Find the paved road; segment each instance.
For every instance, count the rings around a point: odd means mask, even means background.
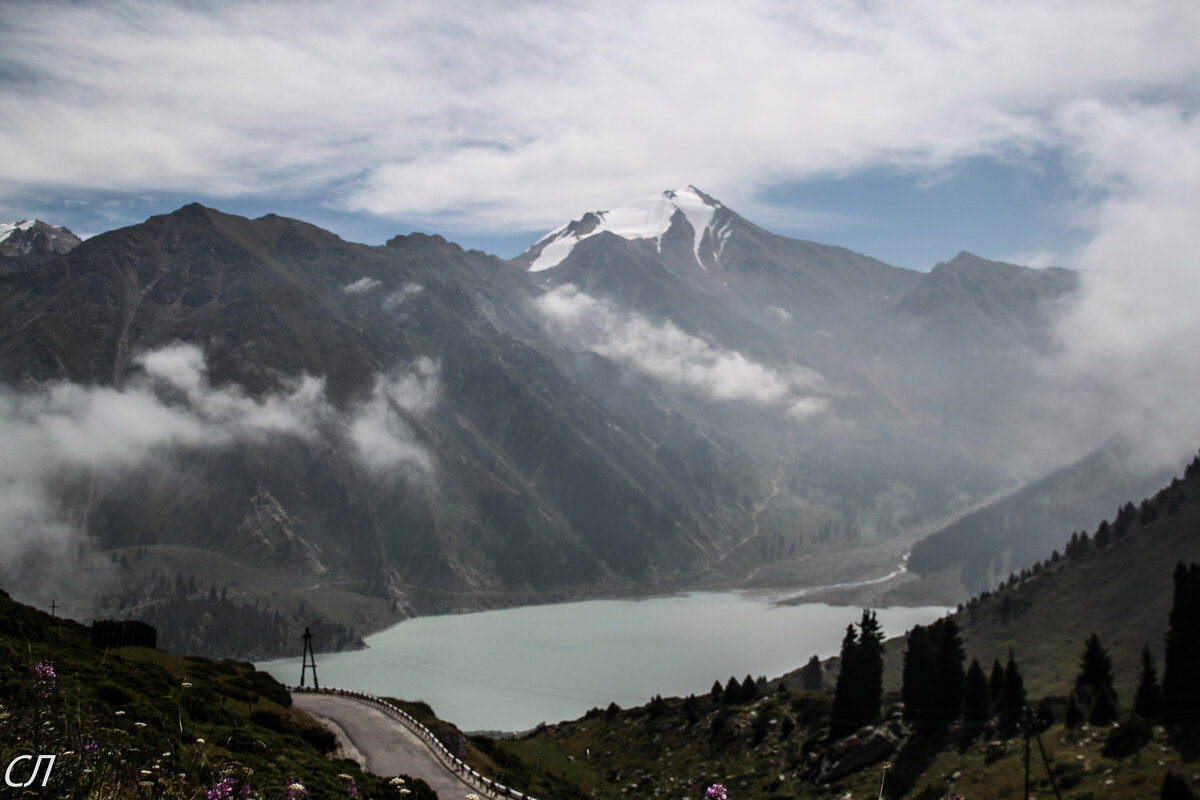
[[[478,792],[445,768],[421,739],[379,708],[348,697],[322,694],[295,693],[291,696],[296,706],[318,717],[334,721],[343,731],[362,758],[364,770],[385,777],[404,774],[425,780],[439,795],[439,800],[459,800],[469,793]]]

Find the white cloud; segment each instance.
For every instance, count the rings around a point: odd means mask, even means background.
[[[393,311],[405,304],[410,299],[421,293],[424,289],[421,285],[411,282],[406,282],[402,287],[388,295],[383,302],[383,309],[386,311]]]
[[[364,277],[342,287],[341,291],[348,294],[362,294],[374,289],[381,285],[380,281],[368,277]]]
[[[1084,101],[1065,109],[1061,119],[1062,130],[1076,141],[1080,172],[1089,187],[1104,198],[1098,205],[1082,210],[1080,222],[1092,231],[1092,239],[1073,256],[1071,265],[1083,270],[1083,299],[1060,321],[1060,350],[1048,366],[1060,388],[1063,424],[1080,438],[1098,431],[1121,431],[1142,442],[1158,461],[1176,466],[1200,445],[1200,418],[1193,398],[1200,396],[1200,364],[1194,344],[1200,340],[1200,316],[1195,309],[1200,293],[1200,230],[1195,223],[1200,204],[1200,117],[1170,106],[1138,107]]]
[[[763,365],[737,352],[716,347],[668,322],[655,322],[639,314],[620,311],[612,302],[592,297],[569,284],[548,292],[537,299],[536,306],[550,324],[574,337],[587,349],[665,382],[677,385],[715,400],[747,402],[762,406],[787,406],[792,417],[803,418],[825,409],[828,401],[811,394],[825,387],[824,378],[814,370],[793,365],[782,371]]]
[[[1200,26],[1200,7],[1188,0],[1147,4],[1093,0],[950,3],[927,0],[858,5],[825,0],[786,4],[764,0],[733,4],[709,0],[585,4],[507,3],[270,2],[193,4],[122,0],[86,4],[41,1],[8,3],[2,13],[7,35],[0,103],[19,112],[0,119],[0,151],[5,152],[4,192],[23,187],[323,197],[336,205],[417,221],[452,222],[477,230],[549,228],[589,208],[615,206],[660,188],[696,183],[737,208],[780,180],[840,174],[876,165],[939,166],[973,154],[1024,152],[1057,141],[1052,119],[1063,103],[1080,97],[1110,100],[1192,94],[1200,69],[1194,33]]]
[[[397,370],[377,378],[370,399],[356,408],[348,426],[349,437],[361,461],[375,471],[391,471],[398,467],[416,467],[421,475],[432,475],[433,460],[430,454],[420,443],[402,413],[419,415],[431,410],[440,393],[440,371],[435,361],[421,357],[409,370]]]
[[[792,317],[792,314],[782,307],[775,305],[771,305],[766,308],[767,313],[780,321],[785,323],[791,321]]]
[[[65,516],[61,505],[62,481],[75,475],[118,476],[127,470],[148,465],[176,451],[221,448],[237,442],[261,442],[284,436],[312,442],[323,436],[348,441],[362,466],[378,474],[424,479],[430,477],[434,460],[405,422],[405,416],[418,417],[432,409],[439,395],[439,368],[428,358],[378,377],[370,398],[342,413],[326,399],[323,380],[308,375],[293,379],[281,390],[254,399],[237,386],[214,387],[208,380],[203,352],[191,344],[174,344],[136,357],[144,372],[120,389],[58,382],[28,392],[0,386],[0,501],[0,584],[30,588],[42,574],[28,565],[29,558],[47,570],[73,561],[76,547],[86,538],[74,520]]]

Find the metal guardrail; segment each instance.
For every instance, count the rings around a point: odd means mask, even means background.
[[[448,750],[438,738],[427,728],[406,712],[392,704],[376,696],[356,691],[326,688],[320,689],[291,686],[288,691],[323,694],[335,694],[353,698],[380,708],[398,721],[420,738],[445,767],[473,788],[492,798],[510,798],[514,800],[538,800],[532,796],[513,789],[480,774]]]

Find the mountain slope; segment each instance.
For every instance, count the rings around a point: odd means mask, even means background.
[[[1041,446],[1054,411],[1044,407],[1045,374],[1040,367],[1049,350],[1055,316],[1078,287],[1073,273],[1062,269],[1036,270],[985,260],[965,253],[927,273],[897,268],[841,248],[777,236],[757,227],[694,186],[645,198],[611,212],[591,212],[553,231],[511,263],[525,268],[567,306],[560,329],[575,345],[614,361],[627,383],[652,378],[651,392],[701,426],[727,433],[767,466],[786,490],[773,501],[770,519],[774,531],[797,531],[810,544],[833,531],[876,539],[961,509],[1040,471],[1062,465]],[[718,402],[735,393],[721,378],[734,372],[744,397],[775,388],[786,401]],[[641,347],[629,342],[635,335],[677,339],[677,346]],[[576,367],[571,374],[594,392],[612,376],[595,377]],[[667,359],[683,364],[675,375],[661,365]]]
[[[989,589],[1012,572],[1019,572],[1050,556],[1052,549],[1062,550],[1063,531],[1092,530],[1113,510],[1113,497],[1148,495],[1171,477],[1171,470],[1149,470],[1134,461],[1130,446],[1113,442],[1080,460],[948,525],[914,544],[908,566],[913,573],[928,577],[945,570],[953,572],[969,593],[977,593]]]
[[[271,215],[252,221],[195,205],[96,237],[36,267],[0,275],[0,410],[9,439],[0,494],[16,556],[0,564],[0,581],[22,580],[47,600],[75,586],[76,555],[90,552],[119,566],[89,571],[85,594],[119,597],[127,610],[157,601],[137,584],[174,587],[199,572],[214,583],[231,583],[194,566],[196,551],[233,559],[237,576],[270,574],[235,588],[238,599],[297,614],[299,591],[358,633],[380,624],[381,607],[399,615],[729,583],[769,564],[776,583],[812,552],[910,542],[920,530],[1014,486],[1025,449],[1037,439],[1038,355],[1045,346],[1055,310],[1072,296],[1070,272],[1021,269],[964,255],[928,274],[899,269],[844,249],[772,235],[692,186],[566,224],[510,263],[419,233],[368,248],[301,222]],[[153,553],[136,580],[119,565],[130,553]],[[284,600],[265,588],[300,583]],[[334,597],[344,590],[369,598],[358,605]]]
[[[1132,706],[1143,645],[1149,645],[1161,674],[1164,642],[1173,595],[1172,577],[1177,563],[1200,563],[1200,471],[1190,469],[1191,477],[1173,483],[1150,498],[1127,533],[1101,549],[1095,549],[1076,560],[1063,559],[1050,568],[971,603],[957,615],[968,654],[987,664],[1014,648],[1029,695],[1065,695],[1072,689],[1085,638],[1095,631],[1112,658],[1114,682],[1121,705]]]
[[[619,422],[561,372],[548,355],[569,358],[546,332],[530,303],[539,292],[520,270],[429,236],[398,237],[382,248],[350,244],[312,226],[275,216],[249,221],[193,205],[141,225],[94,238],[39,272],[8,275],[0,284],[0,375],[8,385],[26,387],[19,402],[39,410],[75,397],[67,416],[86,422],[100,399],[119,405],[136,401],[180,427],[170,438],[121,455],[127,463],[68,458],[66,502],[56,513],[86,531],[101,549],[158,544],[200,545],[254,563],[305,571],[324,580],[351,580],[416,612],[537,599],[544,592],[601,591],[673,580],[717,553],[745,510],[742,458],[654,408],[644,422],[687,446],[685,453]]]

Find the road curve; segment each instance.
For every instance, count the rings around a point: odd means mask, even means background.
[[[298,692],[292,694],[294,705],[318,717],[334,721],[344,732],[363,759],[363,767],[366,771],[385,777],[403,774],[424,780],[437,792],[441,800],[459,800],[469,793],[480,793],[450,771],[436,758],[425,743],[403,725],[379,708],[355,699],[339,695]]]

